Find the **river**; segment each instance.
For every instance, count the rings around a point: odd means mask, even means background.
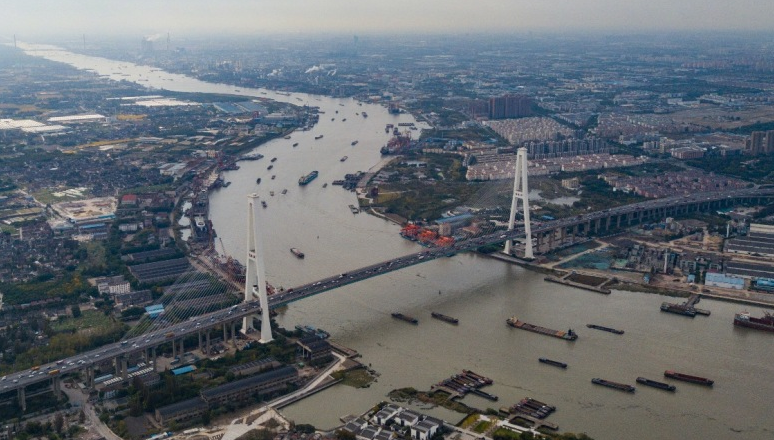
[[[383,399],[392,388],[411,386],[422,390],[463,369],[471,369],[495,380],[486,391],[501,397],[494,403],[472,396],[463,401],[479,408],[508,406],[527,396],[558,406],[557,412],[548,419],[567,431],[584,432],[597,439],[699,439],[718,438],[751,439],[771,438],[774,429],[771,399],[774,394],[774,365],[769,358],[774,344],[771,334],[732,327],[732,317],[745,307],[706,299],[700,305],[713,315],[691,319],[658,311],[662,296],[616,291],[608,296],[544,282],[540,274],[477,255],[461,254],[390,273],[294,303],[277,318],[285,328],[304,323],[325,329],[340,343],[358,350],[381,376],[367,390],[336,386],[283,410],[291,419],[324,428],[336,426],[341,415],[361,412]],[[351,100],[301,94],[283,94],[205,82],[133,64],[25,45],[29,53],[121,80],[136,81],[141,85],[185,92],[230,93],[319,106],[325,113],[312,131],[292,133],[292,139],[276,139],[258,148],[264,160],[240,163],[242,169],[224,174],[233,185],[211,193],[211,218],[227,252],[244,262],[246,195],[257,191],[269,206],[261,211],[261,229],[265,240],[267,277],[273,284],[289,287],[417,250],[417,246],[398,237],[398,226],[366,214],[352,215],[346,206],[357,203],[354,194],[333,186],[321,187],[348,172],[368,169],[380,161],[379,148],[386,142],[385,123],[414,122],[410,115],[389,115],[383,107]],[[594,376],[634,385],[637,375],[661,381],[666,368],[715,379],[713,389],[679,382],[676,394],[640,386],[633,395],[590,384]],[[573,343],[506,327],[505,320],[514,315],[528,322],[556,329],[575,328],[581,337]],[[460,318],[458,327],[430,318],[431,310]],[[587,322],[626,330],[621,336],[585,328]],[[297,178],[316,168],[321,177],[304,187],[297,186]],[[536,362],[542,356],[570,363],[565,371]],[[396,310],[420,319],[418,327],[389,317]],[[436,408],[428,411],[455,423],[461,416]],[[289,247],[300,248],[307,256],[301,261],[290,254]],[[271,157],[278,157],[271,172],[266,169]]]

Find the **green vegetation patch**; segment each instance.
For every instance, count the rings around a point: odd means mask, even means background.
[[[332,376],[336,379],[343,378],[341,384],[357,388],[364,388],[369,386],[373,382],[374,378],[365,368],[359,368],[348,371],[341,371],[333,373]]]

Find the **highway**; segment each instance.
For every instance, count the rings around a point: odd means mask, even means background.
[[[201,330],[217,327],[224,323],[235,321],[243,317],[261,313],[257,299],[225,309],[191,318],[187,321],[149,332],[146,334],[114,343],[58,361],[42,365],[35,369],[16,372],[0,378],[0,394],[48,380],[54,376],[84,369],[105,360],[155,347],[184,336],[197,334]],[[524,227],[508,231],[501,231],[458,242],[449,247],[432,248],[363,267],[279,292],[269,297],[269,308],[275,308],[346,285],[442,257],[451,256],[458,252],[468,251],[483,246],[497,244],[509,239],[524,238]],[[563,219],[534,224],[532,228],[533,234],[546,232],[563,227],[568,227],[607,217],[620,215],[657,208],[664,208],[696,203],[711,202],[748,197],[765,197],[774,198],[774,188],[751,188],[726,192],[700,193],[688,196],[657,199]]]

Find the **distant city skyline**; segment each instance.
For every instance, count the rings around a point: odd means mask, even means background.
[[[509,32],[543,31],[556,32],[593,31],[635,32],[669,30],[774,31],[774,4],[769,0],[651,0],[647,2],[608,0],[425,0],[418,1],[398,0],[260,0],[251,2],[239,0],[174,0],[162,1],[138,0],[128,1],[80,0],[76,2],[63,2],[59,0],[40,0],[4,6],[0,19],[0,38],[7,40],[14,34],[20,36],[51,36],[73,34],[110,35],[149,35],[169,32],[180,35],[211,34],[318,33],[362,33],[406,32],[419,33]]]

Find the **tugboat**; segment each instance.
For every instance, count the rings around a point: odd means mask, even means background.
[[[354,141],[350,144],[353,146],[357,145],[359,141],[357,140]]]
[[[283,189],[281,192],[282,195],[283,193],[283,195],[287,193],[287,189]]]
[[[273,157],[270,162],[272,162],[272,163],[276,161],[278,159],[275,157]]]
[[[265,208],[267,207],[267,203],[265,201],[261,201],[262,207]]]
[[[297,257],[297,258],[302,259],[305,257],[304,253],[299,250],[300,249],[294,248],[290,248],[290,252]]]
[[[261,182],[261,178],[257,178],[256,183],[256,184],[260,184]]]
[[[273,165],[269,165],[267,168],[267,170],[271,170],[273,167]]]
[[[342,162],[346,161],[348,158],[348,156],[344,156],[339,160]]]
[[[318,140],[324,137],[322,136],[324,135],[317,135],[319,136],[314,136],[316,137],[313,139]]]
[[[291,146],[294,147],[296,147],[300,144],[296,143],[295,143]]]

